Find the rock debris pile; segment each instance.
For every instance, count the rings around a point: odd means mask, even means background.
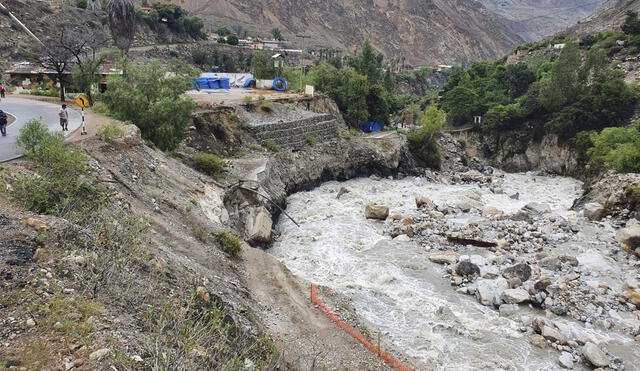
[[[529,342],[541,348],[551,347],[559,351],[558,365],[571,370],[577,362],[600,368],[625,369],[623,360],[607,350],[590,329],[602,329],[640,341],[640,222],[634,219],[627,220],[610,218],[598,220],[606,211],[600,203],[587,203],[578,210],[567,210],[543,203],[531,202],[516,210],[506,210],[491,205],[492,196],[499,195],[515,203],[521,195],[509,192],[503,172],[488,167],[480,170],[471,170],[460,174],[426,173],[426,180],[453,185],[476,184],[477,188],[468,188],[457,200],[430,200],[428,193],[415,198],[417,213],[411,216],[392,215],[384,232],[399,241],[414,240],[429,251],[429,261],[444,265],[445,275],[457,292],[473,296],[483,305],[494,307],[503,316],[522,322],[521,331],[529,334]],[[539,311],[534,317],[520,315],[531,309]],[[537,174],[530,174],[533,183]]]

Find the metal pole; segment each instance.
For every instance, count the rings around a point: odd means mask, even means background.
[[[303,93],[304,91],[303,81],[304,71],[304,67],[305,47],[305,39],[310,38],[310,36],[302,35],[295,35],[298,37],[302,38],[302,48],[300,64],[301,68],[300,84],[300,88]]]
[[[40,44],[44,47],[44,43],[34,34],[18,19],[1,3],[0,4],[0,10],[4,13],[8,14],[10,18],[16,22],[28,35],[34,39]]]

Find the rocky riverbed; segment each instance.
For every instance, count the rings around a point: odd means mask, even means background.
[[[342,183],[330,182],[310,192],[297,193],[289,198],[287,211],[302,224],[300,229],[284,218],[278,224],[280,235],[271,252],[297,275],[330,288],[345,295],[361,317],[391,345],[416,360],[416,368],[455,369],[531,369],[586,368],[637,369],[640,362],[639,261],[633,236],[639,228],[637,221],[608,218],[598,220],[606,212],[596,203],[572,210],[573,203],[582,193],[582,184],[574,179],[536,174],[506,174],[488,167],[463,173],[427,173],[423,176],[400,179],[365,178]],[[369,216],[383,220],[365,219],[365,208],[370,203],[383,207],[368,208]]]

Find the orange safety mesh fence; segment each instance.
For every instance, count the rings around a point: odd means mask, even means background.
[[[312,284],[310,297],[312,302],[316,305],[319,310],[324,313],[326,317],[339,326],[343,330],[365,346],[370,351],[385,361],[389,365],[398,371],[411,371],[411,369],[395,358],[395,357],[388,353],[383,351],[369,341],[358,331],[346,323],[341,319],[320,301],[317,294],[317,285]]]

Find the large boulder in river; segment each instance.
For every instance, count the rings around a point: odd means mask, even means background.
[[[418,209],[424,208],[428,210],[434,210],[436,209],[436,205],[431,200],[424,196],[417,196],[415,199],[416,205]]]
[[[530,295],[526,290],[522,289],[509,289],[502,292],[501,297],[506,303],[511,304],[518,304],[530,301]]]
[[[529,280],[532,271],[530,265],[523,263],[522,263],[506,268],[502,273],[503,277],[507,279],[518,278],[522,282]]]
[[[585,217],[592,220],[597,220],[601,219],[605,212],[605,209],[603,205],[599,203],[595,202],[591,203],[588,203],[584,205],[584,211],[583,209],[584,215]]]
[[[371,219],[386,220],[389,215],[389,208],[388,206],[373,204],[367,204],[365,208],[365,216],[367,219]]]
[[[454,264],[458,261],[459,257],[459,254],[455,252],[437,252],[429,255],[428,259],[433,262],[435,263],[442,264],[450,264],[448,265]]]
[[[468,261],[461,261],[456,267],[455,271],[458,275],[463,276],[472,276],[474,275],[479,276],[480,274],[480,268],[475,264]]]
[[[504,278],[500,277],[496,279],[478,279],[476,282],[477,287],[475,292],[476,296],[481,304],[488,306],[498,306],[502,303],[501,294],[504,290],[508,289],[508,282]]]
[[[542,214],[551,212],[551,208],[548,204],[533,202],[531,202],[524,206],[523,210],[530,213],[535,214]]]
[[[267,243],[271,241],[271,236],[272,220],[271,215],[265,207],[261,206],[251,208],[246,218],[245,226],[246,240],[252,244]]]
[[[593,366],[601,368],[607,367],[610,363],[608,356],[595,344],[591,342],[587,342],[582,348],[582,352],[585,357]]]
[[[616,239],[620,242],[626,245],[634,250],[640,246],[640,222],[634,219],[632,219],[627,223],[627,227],[619,230],[616,233]]]

